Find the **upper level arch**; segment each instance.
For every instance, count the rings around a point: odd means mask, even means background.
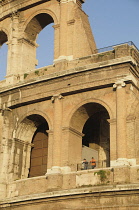
[[[2,28],[0,28],[0,80],[5,79],[7,69],[7,65],[8,49],[8,44],[7,46],[8,39],[7,30],[6,30]]]
[[[44,28],[48,25],[52,23],[57,24],[58,21],[56,16],[52,11],[48,10],[40,10],[36,12],[31,15],[28,19],[24,25],[24,30],[25,38],[31,41],[35,41],[37,37],[37,36],[40,32]]]
[[[7,27],[9,39],[8,46],[8,56],[7,75],[6,79],[9,84],[20,81],[18,80],[14,80],[13,75],[18,77],[28,72],[35,70],[38,63],[36,53],[36,49],[38,46],[36,42],[38,34],[49,24],[54,23],[54,35],[52,40],[53,54],[53,60],[51,64],[55,63],[55,71],[62,70],[56,67],[57,63],[62,63],[64,58],[67,62],[73,59],[90,55],[94,53],[96,48],[95,42],[89,24],[87,15],[81,10],[82,0],[76,1],[62,1],[54,0],[52,1],[39,1],[39,4],[33,4],[25,7],[21,4],[19,8],[14,7],[14,11],[11,16],[10,14],[0,21],[0,28],[4,25]],[[2,35],[2,41],[1,43],[5,42],[6,38]],[[46,36],[46,42],[48,41]]]
[[[0,47],[5,43],[9,40],[8,39],[7,32],[3,29],[0,28]]]

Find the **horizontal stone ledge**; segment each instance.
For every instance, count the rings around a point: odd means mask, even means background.
[[[86,187],[76,189],[64,190],[55,191],[43,193],[36,194],[26,195],[25,196],[13,197],[9,199],[4,199],[4,200],[0,202],[0,206],[7,207],[15,203],[15,204],[19,203],[20,206],[22,202],[24,202],[35,201],[44,199],[65,197],[66,196],[83,196],[89,194],[93,194],[97,196],[98,194],[109,193],[109,194],[114,193],[114,195],[119,194],[120,194],[120,197],[123,193],[125,195],[128,190],[128,192],[135,191],[138,195],[139,193],[139,184],[127,184],[125,185],[115,185],[103,186],[103,185],[95,187]]]
[[[76,74],[89,71],[91,70],[95,70],[111,66],[119,64],[128,63],[133,63],[131,64],[135,65],[135,61],[134,60],[131,56],[126,56],[128,57],[117,58],[119,59],[114,59],[107,61],[95,63],[85,65],[76,67],[77,68],[68,69],[61,71],[56,72],[45,75],[47,76],[34,77],[33,79],[25,81],[22,81],[13,85],[13,84],[6,87],[6,83],[5,82],[5,87],[2,87],[0,93],[4,92],[18,88],[24,87],[26,86],[35,84],[46,81],[58,78],[65,76],[70,76],[68,75]],[[36,71],[35,69],[34,71],[28,72],[26,72],[26,74],[30,74]],[[39,70],[38,68],[37,70]]]

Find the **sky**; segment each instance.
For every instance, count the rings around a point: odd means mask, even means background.
[[[85,12],[89,15],[90,24],[94,35],[97,46],[97,48],[101,48],[113,45],[130,41],[133,41],[135,45],[139,48],[139,0],[85,0],[87,1],[83,4],[83,8]]]
[[[92,30],[96,43],[98,49],[101,48],[131,41],[135,44],[138,49],[139,47],[139,0],[85,0],[85,3],[83,5],[83,9],[89,17],[89,20]],[[53,29],[51,24],[44,29],[38,36],[37,43],[40,45],[37,50],[37,57],[39,64],[37,68],[52,64],[53,62],[53,42],[54,36]],[[0,80],[3,80],[6,73],[6,61],[7,47],[5,43],[0,50]]]

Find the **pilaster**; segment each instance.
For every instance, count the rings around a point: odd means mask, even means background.
[[[51,100],[54,105],[54,122],[53,126],[54,130],[53,135],[53,155],[52,153],[53,159],[52,157],[53,162],[52,171],[59,172],[62,170],[60,169],[61,163],[61,151],[62,143],[61,145],[62,133],[62,114],[63,116],[62,110],[62,106],[63,96],[59,94],[57,94],[53,96]]]
[[[125,89],[126,85],[124,81],[122,80],[118,80],[113,86],[113,87],[116,91],[116,139],[117,157],[116,164],[119,165],[127,165],[129,164],[127,158],[127,149],[126,132],[126,94]]]
[[[62,166],[67,167],[67,165],[70,169],[71,170],[76,171],[77,167],[77,164],[81,161],[82,151],[82,140],[83,134],[71,127],[63,127],[62,130],[62,149],[61,158],[62,156]]]
[[[110,126],[110,161],[116,160],[117,156],[116,140],[116,119],[108,119],[107,121],[109,122]]]
[[[18,32],[19,26],[19,19],[20,13],[18,12],[13,12],[11,16],[11,33],[9,41],[7,42],[8,46],[8,59],[7,72],[7,76],[13,75],[15,72],[17,75],[17,69],[19,65],[18,58],[19,60],[19,49],[18,40],[19,30]]]
[[[51,169],[53,165],[53,155],[54,157],[53,151],[54,153],[53,148],[54,150],[53,143],[53,139],[54,141],[53,136],[53,131],[51,130],[47,130],[48,136],[48,152],[47,167],[47,172],[51,171]]]
[[[135,118],[136,120],[135,116],[131,115],[129,116],[128,116],[126,120],[127,128],[127,152],[128,150],[127,156],[129,160],[130,165],[134,166],[135,164],[136,166],[136,151],[135,153],[136,149],[135,136]]]

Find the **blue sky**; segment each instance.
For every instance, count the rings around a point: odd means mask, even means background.
[[[83,10],[88,14],[90,23],[98,49],[101,48],[122,43],[130,41],[133,41],[135,45],[139,48],[139,0],[86,0],[83,6]],[[47,65],[52,64],[53,58],[53,50],[51,50],[53,47],[53,30],[52,25],[48,25],[38,36],[37,43],[41,46],[37,50],[37,57],[39,61],[39,64],[37,68]],[[4,79],[5,74],[6,54],[6,46],[3,46],[0,50],[0,80]]]
[[[85,12],[89,15],[89,18],[92,29],[95,39],[97,46],[97,48],[100,48],[117,44],[122,43],[129,41],[133,41],[135,45],[139,48],[139,0],[85,0],[87,1],[83,4],[83,8]]]

